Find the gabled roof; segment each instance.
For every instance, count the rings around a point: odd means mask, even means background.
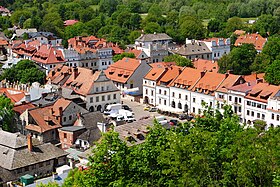
[[[217,91],[221,92],[225,92],[225,93],[229,90],[227,89],[233,87],[231,86],[237,85],[246,81],[242,78],[242,76],[230,74],[228,74],[227,78],[224,80],[217,90]]]
[[[201,59],[194,59],[192,62],[195,68],[201,71],[206,71],[215,72],[217,73],[219,69],[218,63],[216,61]]]
[[[159,85],[163,83],[165,84],[163,85],[170,86],[173,80],[181,73],[183,68],[179,66],[173,65],[175,66],[171,66],[167,68],[166,68],[164,73],[159,79],[157,84]]]
[[[214,92],[220,85],[224,80],[226,77],[226,75],[212,72],[205,72],[205,74],[196,84],[193,88],[192,91],[197,91],[202,93],[204,91],[205,94],[208,94],[210,90],[210,94],[214,94]]]
[[[258,73],[253,73],[250,75],[245,75],[244,77],[246,82],[250,82],[255,81],[259,79],[262,79],[260,80],[264,81],[264,77],[265,73],[261,73],[257,74]]]
[[[165,40],[172,40],[172,38],[166,34],[164,33],[156,33],[154,34],[144,34],[137,38],[136,41],[141,42],[153,42]]]
[[[204,42],[197,42],[193,41],[192,43],[188,43],[184,45],[179,48],[174,50],[173,52],[180,55],[184,56],[200,54],[205,54],[209,53],[210,55],[211,51],[208,47]]]
[[[280,87],[279,86],[271,85],[267,83],[260,83],[256,84],[248,94],[248,95],[245,96],[245,98],[261,102],[267,103],[267,101],[269,97],[273,97],[280,89]]]
[[[107,77],[115,82],[126,83],[127,81],[132,75],[140,65],[142,63],[138,60],[124,57],[123,59],[118,61],[113,64],[110,65],[107,70],[104,71]]]
[[[233,87],[228,88],[228,90],[236,91],[239,92],[246,93],[252,90],[252,89],[257,83],[257,81],[254,81],[250,82],[246,82],[242,84],[231,86]]]
[[[12,88],[0,88],[0,95],[2,94],[9,98],[14,103],[16,103],[22,100],[25,96],[25,92],[21,90],[17,90]]]
[[[1,145],[11,148],[16,149],[22,147],[27,146],[26,138],[20,134],[18,133],[12,133],[1,130],[0,131],[0,145]],[[0,154],[1,156],[1,152]]]
[[[22,103],[24,104],[17,105],[13,107],[13,110],[18,113],[21,114],[27,110],[27,109],[31,109],[36,107],[31,103]]]
[[[202,72],[199,70],[193,68],[185,67],[182,72],[173,82],[171,86],[172,86],[189,90],[191,90],[196,84],[201,77],[204,76],[204,72]]]
[[[248,34],[240,36],[239,36],[235,42],[234,46],[239,46],[245,43],[248,44],[252,44],[254,45],[256,50],[262,50],[262,49],[264,46],[267,40],[267,39],[262,37],[260,34],[254,33],[252,34]]]
[[[66,62],[65,61],[63,54],[61,50],[56,49],[53,47],[49,45],[42,45],[38,51],[33,55],[32,60],[33,60],[38,63],[49,64],[54,64]]]

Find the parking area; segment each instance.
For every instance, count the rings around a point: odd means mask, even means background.
[[[128,105],[132,110],[135,114],[135,118],[137,121],[142,118],[145,117],[150,116],[152,118],[156,116],[161,116],[163,115],[156,112],[143,111],[146,106],[147,105],[136,102],[131,102],[130,100],[123,98],[122,99],[121,101],[122,101],[124,105]],[[172,117],[168,116],[165,116],[168,121],[170,121],[172,119],[179,119],[177,118]],[[182,120],[182,122],[185,121],[187,120]]]

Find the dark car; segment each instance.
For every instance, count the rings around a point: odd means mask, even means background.
[[[185,120],[185,119],[189,121],[193,119],[193,116],[185,114],[180,114],[179,117],[180,120]]]
[[[132,110],[129,106],[125,105],[122,105],[122,109],[132,111]]]
[[[179,121],[175,119],[171,119],[169,123],[170,125],[174,126],[178,124],[179,122]]]
[[[157,107],[153,107],[149,109],[149,112],[155,112],[159,109],[155,108]]]

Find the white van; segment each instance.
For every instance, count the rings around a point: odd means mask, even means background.
[[[110,115],[112,113],[118,113],[118,112],[122,107],[122,106],[119,102],[118,104],[114,104],[108,105],[104,111],[105,116],[106,115]]]
[[[168,123],[168,121],[165,116],[156,116],[155,119],[162,125],[164,125]]]

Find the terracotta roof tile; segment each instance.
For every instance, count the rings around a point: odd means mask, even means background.
[[[208,60],[202,59],[194,59],[192,63],[193,63],[194,67],[199,70],[203,71],[207,70],[206,71],[216,72],[217,73],[219,69],[218,63],[215,61]]]
[[[123,59],[116,62],[108,67],[108,69],[104,71],[107,77],[112,80],[117,82],[126,83],[126,82],[132,75],[135,71],[140,65],[141,64],[139,60],[134,59],[130,58],[123,58]]]
[[[73,24],[80,22],[77,20],[68,20],[64,21],[64,26],[68,26],[75,25]]]
[[[25,92],[20,90],[18,90],[11,88],[0,88],[0,94],[4,94],[6,97],[10,98],[13,103],[16,103],[22,100],[25,96]]]
[[[270,96],[274,96],[280,89],[280,86],[271,85],[267,83],[259,83],[255,85],[245,98],[250,99],[261,102],[267,103],[267,101]]]
[[[18,113],[21,114],[27,110],[27,109],[31,109],[36,107],[31,103],[25,103],[18,105],[14,106],[13,110]]]
[[[162,84],[163,82],[166,86],[170,86],[171,85],[173,80],[181,73],[183,68],[178,66],[171,66],[167,68],[166,68],[164,73],[163,76],[162,75],[158,81],[158,84]]]
[[[42,45],[38,51],[33,55],[32,60],[33,60],[38,63],[49,64],[54,64],[61,63],[65,62],[65,60],[61,50],[56,49],[53,47],[49,45]]]
[[[245,77],[244,77],[246,82],[250,82],[255,81],[259,79],[262,79],[264,82],[264,77],[265,73],[255,74],[257,73],[253,73],[250,75],[245,75]]]
[[[217,90],[217,91],[222,92],[227,92],[228,88],[230,88],[235,85],[240,84],[240,79],[244,79],[242,77],[238,75],[228,74],[228,76],[222,83]]]
[[[264,46],[267,40],[268,39],[264,38],[259,34],[254,33],[252,34],[247,34],[243,36],[239,36],[236,41],[235,44],[235,46],[237,46],[241,45],[245,43],[248,44],[252,44],[254,45],[256,50],[262,50],[262,49]]]
[[[181,74],[173,81],[172,86],[173,86],[190,90],[195,86],[198,81],[204,73],[199,70],[192,68],[187,67],[185,68],[184,68]]]

